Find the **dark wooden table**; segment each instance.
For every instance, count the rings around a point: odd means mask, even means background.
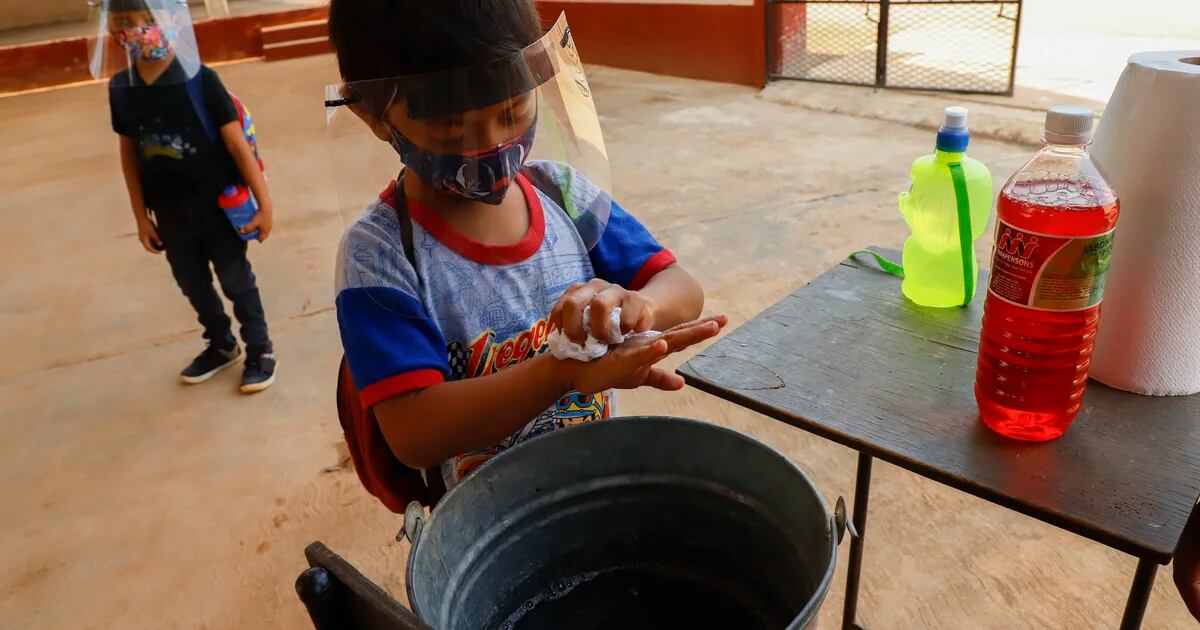
[[[902,297],[898,281],[867,262],[845,261],[812,281],[693,358],[679,370],[691,386],[854,449],[859,453],[853,520],[860,534],[865,536],[872,460],[877,458],[1139,558],[1121,628],[1140,627],[1158,564],[1169,563],[1200,491],[1200,397],[1144,397],[1090,383],[1084,408],[1066,435],[1050,443],[1028,444],[996,436],[979,421],[973,393],[983,293],[967,309],[922,309]],[[860,538],[852,540],[842,627],[854,628],[864,539]]]

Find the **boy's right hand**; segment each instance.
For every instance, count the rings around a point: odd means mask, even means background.
[[[714,315],[708,317],[681,324],[656,337],[634,337],[615,347],[602,357],[592,362],[565,361],[571,371],[571,389],[587,395],[610,389],[631,389],[646,386],[668,391],[680,390],[684,385],[682,377],[654,365],[670,354],[716,336],[727,323],[725,315]]]
[[[152,221],[148,218],[138,220],[138,239],[146,250],[153,254],[160,254],[163,250],[161,240]]]

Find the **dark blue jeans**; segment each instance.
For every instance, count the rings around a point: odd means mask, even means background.
[[[203,337],[222,349],[231,349],[237,344],[231,330],[231,322],[213,285],[213,270],[224,294],[233,304],[234,314],[240,324],[240,335],[250,355],[273,351],[256,279],[247,256],[247,243],[239,237],[221,209],[215,206],[158,213],[156,217],[166,256],[176,282],[193,307],[204,330]]]

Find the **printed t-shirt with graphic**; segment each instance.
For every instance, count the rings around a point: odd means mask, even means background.
[[[336,308],[343,347],[362,404],[367,408],[392,397],[447,381],[490,375],[546,351],[550,310],[568,287],[597,277],[632,290],[640,289],[652,276],[676,260],[636,219],[613,202],[610,217],[599,241],[589,253],[572,218],[550,197],[536,188],[524,174],[516,179],[529,211],[529,230],[519,242],[502,246],[483,244],[463,236],[426,208],[409,200],[407,208],[412,221],[415,270],[406,255],[395,203],[395,182],[345,231],[338,257]],[[592,395],[568,394],[494,447],[459,455],[442,464],[442,476],[448,489],[489,458],[515,444],[564,426],[611,417],[615,411],[612,391]],[[571,207],[588,208],[600,191],[579,172],[532,161],[526,167],[540,170],[540,179],[571,186],[566,192]],[[423,421],[438,422],[436,415]]]
[[[188,79],[180,62],[176,58],[154,83],[144,84],[135,68],[114,75],[109,83],[110,107],[112,128],[119,135],[130,137],[138,146],[139,172],[146,205],[154,211],[158,220],[172,222],[181,212],[207,208],[219,213],[217,200],[223,187],[242,180],[235,162],[220,138],[209,138],[188,92]],[[199,80],[205,107],[215,129],[240,119],[238,112],[216,72],[206,66],[200,66],[198,77],[189,80]]]

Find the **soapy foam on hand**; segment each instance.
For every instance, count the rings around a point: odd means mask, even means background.
[[[590,328],[590,306],[584,308],[582,315],[583,328],[587,335],[586,343],[582,346],[574,342],[558,329],[551,332],[547,339],[549,350],[554,357],[560,360],[570,359],[585,362],[589,362],[605,355],[611,346],[620,344],[629,339],[637,337],[654,337],[662,334],[655,331],[636,333],[622,334],[620,326],[621,307],[617,307],[612,310],[609,317],[610,329],[610,337],[606,340],[601,340],[592,335]]]

